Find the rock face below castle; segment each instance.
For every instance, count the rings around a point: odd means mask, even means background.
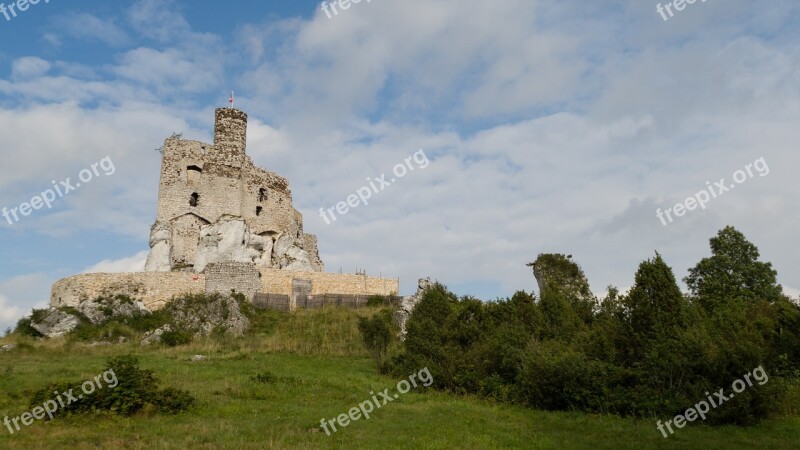
[[[274,173],[255,167],[246,150],[247,114],[234,108],[216,109],[214,145],[174,137],[167,139],[164,144],[156,223],[151,228],[150,250],[145,269],[149,272],[180,271],[202,273],[209,264],[227,262],[254,263],[259,267],[308,272],[323,272],[324,267],[318,253],[316,236],[303,233],[302,215],[292,207],[292,197],[287,180]]]

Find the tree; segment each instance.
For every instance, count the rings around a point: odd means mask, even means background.
[[[689,274],[684,280],[688,286],[692,295],[710,312],[722,302],[737,300],[751,301],[762,299],[772,302],[782,298],[782,288],[776,281],[777,272],[773,269],[771,263],[758,261],[759,252],[755,245],[748,241],[743,234],[731,226],[727,226],[710,240],[712,254],[711,258],[704,258],[693,268],[689,269]]]
[[[359,317],[358,328],[362,335],[365,345],[370,352],[376,364],[377,369],[381,371],[385,362],[389,347],[392,341],[393,334],[392,325],[392,318],[391,314],[387,309],[371,318]]]
[[[627,320],[633,342],[631,350],[636,358],[640,357],[647,349],[652,342],[674,336],[677,330],[685,325],[687,302],[680,290],[675,279],[672,269],[666,264],[660,254],[656,253],[655,258],[641,262],[635,277],[635,283],[629,294],[624,300],[627,314]]]

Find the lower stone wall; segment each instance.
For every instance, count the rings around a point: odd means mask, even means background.
[[[75,306],[82,302],[103,296],[120,295],[127,295],[133,299],[142,301],[149,310],[159,309],[174,296],[186,293],[200,293],[205,292],[205,275],[180,272],[143,272],[141,273],[98,273],[77,275],[60,280],[53,284],[52,288],[50,305],[54,307]]]
[[[233,290],[243,294],[251,301],[260,288],[260,274],[254,263],[247,263],[226,262],[222,263],[215,263],[207,265],[205,270],[206,282],[206,292],[228,294]]]
[[[51,307],[76,306],[82,302],[104,296],[125,295],[142,302],[150,310],[158,309],[175,296],[190,293],[216,292],[229,293],[231,289],[244,293],[251,299],[256,292],[289,296],[294,301],[293,280],[310,280],[312,286],[311,295],[335,294],[354,295],[380,295],[387,296],[399,293],[399,280],[361,275],[315,272],[299,272],[265,268],[255,269],[252,264],[224,263],[209,267],[209,275],[180,272],[102,273],[76,275],[53,283],[50,303]]]
[[[362,275],[316,272],[299,272],[265,268],[260,268],[261,274],[261,288],[260,292],[274,294],[292,295],[292,283],[293,279],[304,280],[310,280],[312,284],[311,295],[332,294],[371,295],[382,295],[386,296],[399,293],[399,280],[395,279],[372,277]]]

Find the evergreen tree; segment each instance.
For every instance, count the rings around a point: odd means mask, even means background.
[[[678,286],[672,270],[664,261],[660,254],[656,253],[655,258],[641,262],[635,277],[635,283],[625,300],[631,336],[636,347],[630,350],[636,355],[642,355],[651,341],[674,336],[678,327],[684,327],[687,302]]]

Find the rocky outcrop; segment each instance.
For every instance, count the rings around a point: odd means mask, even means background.
[[[168,324],[154,330],[146,332],[141,342],[141,346],[147,346],[161,342],[161,338],[164,333],[173,331],[172,326]]]
[[[547,288],[557,289],[567,297],[580,301],[592,302],[595,298],[590,288],[588,280],[580,266],[572,260],[572,255],[554,254],[540,254],[534,262],[528,264],[533,270],[534,276],[537,281],[540,297]]]
[[[131,317],[149,314],[149,312],[142,302],[133,301],[123,297],[108,299],[103,299],[99,301],[82,302],[76,309],[88,319],[94,325],[100,324],[114,317]]]
[[[63,336],[72,331],[80,324],[83,318],[92,324],[99,325],[114,317],[133,317],[137,315],[150,314],[143,303],[134,301],[124,297],[114,297],[82,302],[75,308],[49,308],[39,320],[32,320],[31,325],[34,329],[45,337],[52,338]]]
[[[262,259],[262,250],[258,250],[250,246],[250,230],[244,221],[230,218],[223,218],[219,222],[203,227],[200,231],[200,236],[194,268],[196,272],[203,272],[207,264],[222,262],[251,262]],[[263,248],[263,242],[259,241],[259,247]]]
[[[304,241],[304,247],[309,257],[311,265],[315,271],[320,272],[324,272],[324,264],[320,258],[318,248],[318,241],[315,235],[307,233],[303,235]]]
[[[150,244],[151,250],[146,261],[145,268],[145,272],[169,272],[171,269],[170,259],[171,233],[171,228],[169,224],[156,222],[151,229]]]
[[[79,325],[80,321],[77,316],[58,309],[50,309],[40,321],[32,322],[31,325],[34,329],[45,337],[52,338],[61,337],[75,329]]]
[[[314,272],[315,268],[307,251],[300,246],[305,246],[305,241],[298,240],[287,234],[283,234],[276,239],[272,257],[272,268],[284,269],[292,271],[297,271]]]
[[[199,237],[194,264],[191,270],[201,274],[209,264],[226,262],[253,263],[260,267],[283,269],[294,271],[318,272],[324,269],[318,254],[315,236],[306,234],[296,238],[289,234],[272,233],[254,234],[243,218],[224,216],[219,221],[200,227]],[[170,271],[171,233],[169,224],[155,224],[151,232],[151,250],[145,267],[145,271]],[[308,252],[307,245],[313,253]]]
[[[250,321],[243,313],[237,300],[227,295],[212,294],[205,296],[189,296],[176,299],[166,306],[173,320],[174,325],[179,329],[187,331],[197,337],[202,337],[217,333],[233,336],[242,336],[250,327]]]
[[[418,288],[416,292],[413,296],[407,296],[402,299],[399,307],[394,316],[396,322],[400,330],[399,336],[401,340],[404,340],[406,335],[406,324],[416,306],[421,300],[425,292],[434,285],[430,278],[421,278],[418,282]]]

